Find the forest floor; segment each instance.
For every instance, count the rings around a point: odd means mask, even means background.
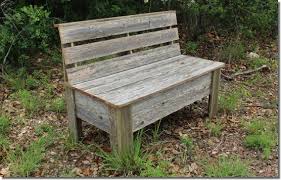
[[[111,152],[108,134],[87,123],[83,123],[83,138],[81,144],[72,142],[68,134],[68,126],[63,98],[63,77],[61,65],[47,66],[48,65],[34,66],[32,72],[16,72],[2,80],[0,95],[1,99],[0,134],[0,176],[64,177],[129,176],[217,177],[238,176],[278,177],[278,171],[278,98],[278,75],[277,44],[270,42],[258,44],[255,52],[261,56],[260,58],[243,58],[226,65],[222,72],[219,102],[219,112],[215,119],[209,120],[207,112],[207,98],[197,102],[147,127],[142,131],[141,142],[141,149],[142,153],[137,156],[142,161],[134,167],[116,167],[119,163],[118,159],[111,161],[103,157],[101,149],[107,153]],[[209,33],[206,37],[206,42],[198,44],[193,55],[214,60],[220,60],[218,47],[221,42],[216,35]],[[263,65],[267,65],[264,69],[248,74],[238,75],[232,80],[225,78],[239,72],[243,72],[250,69],[255,69]],[[44,57],[39,56],[38,62],[44,61]],[[21,75],[25,73],[29,75]]]

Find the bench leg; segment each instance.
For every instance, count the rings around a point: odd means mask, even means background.
[[[220,75],[220,69],[218,69],[214,71],[213,70],[212,74],[211,91],[209,97],[209,108],[208,106],[209,112],[209,118],[211,119],[216,115],[218,108],[218,93],[219,89]]]
[[[66,87],[65,94],[66,101],[67,107],[67,116],[69,123],[70,136],[72,137],[75,142],[78,142],[81,136],[82,128],[82,121],[76,117],[75,104],[74,92],[73,91],[70,87]]]
[[[110,141],[112,149],[116,151],[120,154],[130,153],[132,147],[133,141],[133,137],[132,124],[130,108],[128,105],[128,107],[116,108],[111,108],[110,113],[111,128],[110,137]]]

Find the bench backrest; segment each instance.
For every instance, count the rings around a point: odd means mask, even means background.
[[[176,15],[175,11],[158,12],[109,18],[83,21],[60,24],[55,25],[58,27],[62,46],[62,50],[65,74],[65,80],[72,84],[76,84],[88,80],[102,77],[140,66],[170,57],[176,56],[180,54],[179,43],[172,43],[178,39],[178,30],[175,26],[177,25]]]

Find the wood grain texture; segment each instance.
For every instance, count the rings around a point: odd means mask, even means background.
[[[70,134],[70,135],[74,140],[75,142],[79,141],[80,138],[82,133],[82,124],[81,120],[76,117],[76,109],[75,100],[75,96],[71,87],[65,86],[65,96],[67,107],[67,116],[69,124]]]
[[[119,38],[103,41],[87,44],[72,47],[64,48],[63,53],[65,64],[71,64],[83,61],[101,57],[122,52],[136,49],[149,46],[155,45],[172,41],[178,39],[178,32],[177,28],[168,29],[154,32],[152,32],[143,34],[133,35],[132,36]]]
[[[131,147],[132,149],[133,139],[132,123],[131,114],[131,110],[130,106],[125,106],[127,107],[117,108],[110,108],[110,116],[111,128],[110,137],[111,145],[113,149],[117,150],[117,152],[121,154],[125,154],[130,153]]]
[[[94,125],[100,129],[109,133],[110,131],[109,111],[109,109],[107,105],[95,99],[85,95],[79,92],[75,91],[75,97],[76,109],[77,117],[78,117]]]
[[[211,119],[216,115],[218,108],[218,94],[220,83],[219,84],[220,80],[220,69],[218,69],[212,72],[212,77],[211,92],[209,98],[209,118]]]
[[[180,48],[178,43],[176,44],[170,45],[156,48],[127,55],[114,58],[107,60],[101,61],[94,63],[76,67],[66,69],[68,80],[70,84],[76,84],[106,76],[113,74],[131,69],[145,65],[149,64],[176,56],[180,55]]]
[[[150,64],[118,73],[97,79],[75,85],[74,87],[81,90],[94,95],[102,99],[118,106],[120,106],[128,104],[157,92],[162,91],[172,86],[176,86],[177,85],[208,73],[222,66],[224,64],[222,63],[205,60],[198,58],[181,55],[175,57]]]
[[[133,131],[136,131],[164,117],[194,102],[203,98],[204,97],[209,95],[210,91],[211,77],[211,73],[207,74],[193,80],[172,88],[160,93],[154,94],[154,95],[135,103],[131,105],[132,109]]]
[[[130,16],[126,16],[115,18],[111,18],[100,20],[93,20],[76,22],[63,24],[59,25],[59,29],[61,36],[61,42],[62,44],[80,41],[99,38],[115,35],[141,31],[159,28],[165,27],[172,26],[177,24],[176,13],[173,11],[167,11],[169,12],[155,13],[148,13],[144,15]]]

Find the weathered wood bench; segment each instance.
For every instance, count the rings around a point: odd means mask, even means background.
[[[176,15],[175,11],[160,12],[83,21],[60,24],[55,25],[58,27],[62,46],[66,87],[67,109],[71,132],[75,140],[79,139],[81,131],[81,119],[90,123],[110,134],[111,145],[120,152],[128,150],[133,140],[133,132],[138,130],[188,105],[209,95],[209,118],[213,117],[217,110],[217,104],[220,70],[224,63],[206,60],[181,54],[179,44],[175,41],[179,39],[178,34]]]

